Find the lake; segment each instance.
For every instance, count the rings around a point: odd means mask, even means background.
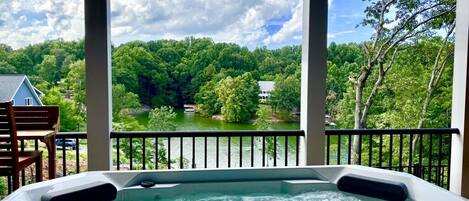
[[[256,130],[256,126],[249,123],[226,123],[222,121],[210,118],[203,117],[194,113],[187,113],[180,109],[176,109],[176,122],[177,130]],[[233,137],[230,139],[231,149],[231,158],[230,162],[232,167],[239,167],[239,156],[241,150],[243,157],[243,166],[249,166],[251,162],[251,137],[243,137],[242,149],[240,150],[240,137]],[[220,159],[220,167],[228,167],[228,137],[220,137],[220,147],[219,151]],[[215,158],[216,150],[216,145],[215,138],[207,138],[207,144],[208,162],[207,166],[212,168],[216,167],[216,162]],[[204,156],[203,152],[204,146],[204,138],[196,138],[195,146],[196,154],[195,159],[196,167],[204,167]],[[262,166],[262,137],[254,137],[254,166]],[[283,122],[281,123],[273,123],[270,130],[299,130],[299,122]],[[278,137],[277,157],[278,163],[283,165],[285,160],[285,137]],[[296,137],[289,137],[288,146],[288,164],[291,165],[295,164],[295,155]],[[183,157],[189,160],[192,158],[192,138],[182,138],[184,150]],[[180,156],[180,143],[181,138],[171,138],[171,154],[175,159]],[[137,119],[141,124],[148,126],[148,112],[138,114]],[[266,154],[266,166],[273,166],[273,156]],[[168,142],[165,139],[165,148]],[[172,165],[178,167],[177,163]]]
[[[195,113],[188,113],[181,109],[175,109],[176,117],[176,130],[257,130],[256,126],[255,126],[250,123],[227,123],[220,120],[209,118],[203,117]],[[279,123],[273,123],[270,130],[298,130],[300,127],[299,122],[283,122]],[[145,112],[138,115],[137,119],[142,125],[147,126],[148,124],[148,116],[149,112]]]

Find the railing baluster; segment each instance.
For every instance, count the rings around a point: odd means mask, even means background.
[[[183,137],[181,137],[180,140],[180,169],[183,169],[184,168],[183,159]]]
[[[251,136],[251,167],[254,167],[254,148],[255,150],[254,145],[254,136]]]
[[[75,145],[76,165],[76,173],[80,173],[80,156],[79,152],[80,146],[80,141],[78,140],[81,140],[77,137],[76,139],[75,137],[76,147]]]
[[[195,137],[192,137],[192,168],[196,168],[195,159]]]
[[[341,161],[340,163],[341,157],[341,135],[337,135],[338,139],[337,140],[337,164],[340,165]]]
[[[133,170],[133,138],[129,138],[130,146],[129,144],[130,154],[129,158],[130,166],[130,170]]]
[[[368,166],[371,167],[372,167],[372,156],[373,140],[373,136],[371,133],[369,136],[369,145],[368,149],[369,147],[368,154]]]
[[[327,135],[326,138],[326,165],[330,165],[330,135]]]
[[[34,142],[34,147],[35,151],[38,151],[39,147],[38,146],[38,139],[35,139]],[[54,143],[55,143],[55,142],[54,141]]]
[[[67,175],[66,168],[66,149],[65,142],[66,138],[62,138],[62,160],[63,168],[62,166],[63,172],[63,176],[66,176]]]
[[[208,148],[207,141],[208,139],[206,135],[204,138],[204,168],[207,168],[207,160],[208,162],[207,158],[208,154],[207,152]]]
[[[421,169],[420,172],[423,173],[423,170],[424,166],[422,162],[423,160],[423,135],[421,134],[419,134],[419,160],[418,158],[419,164]],[[424,178],[424,176],[422,173],[421,178]]]
[[[240,136],[239,147],[239,166],[242,167],[242,147],[243,149],[242,144],[242,138],[243,140],[242,136]]]
[[[442,168],[441,170],[442,156],[442,151],[443,141],[441,140],[443,140],[442,136],[444,136],[440,134],[438,137],[438,142],[439,140],[438,145],[439,145],[438,148],[438,160],[437,177],[437,184],[440,186],[442,186],[441,177],[442,173],[441,175]]]
[[[21,172],[21,180],[22,186],[24,186],[26,182],[25,181],[25,172],[24,168]],[[21,152],[24,152],[24,145],[25,147],[24,143],[24,140],[20,140]]]
[[[159,142],[158,137],[153,138],[155,139],[155,169],[158,169],[159,153]]]
[[[274,155],[273,153],[274,157],[274,167],[277,166],[277,138],[276,136],[272,137],[274,138],[274,146],[273,144],[274,148],[273,146],[274,150]]]
[[[288,166],[288,136],[285,136],[285,149],[284,147],[285,155],[285,166]]]
[[[116,138],[116,151],[117,159],[116,157],[117,162],[116,160],[117,164],[117,170],[120,170],[120,148],[119,143],[120,145],[120,139],[118,138]]]
[[[382,168],[382,164],[383,152],[383,148],[382,150],[383,144],[383,134],[380,134],[379,137],[379,156],[378,167],[381,168]]]
[[[362,140],[363,140],[361,135],[358,136],[359,140],[359,146],[358,150],[360,152],[356,154],[358,154],[358,164],[361,165],[362,161]]]
[[[448,147],[449,145],[448,151],[449,149],[448,153],[448,157],[447,174],[447,189],[449,189],[450,180],[451,166],[451,156],[452,142],[451,144],[452,140],[452,133],[450,133],[449,136],[449,140]]]
[[[262,166],[265,167],[265,136],[262,136]]]
[[[401,171],[402,173],[403,169],[403,144],[404,136],[401,132],[399,139],[400,140],[399,143],[399,171]]]
[[[349,134],[348,137],[348,149],[347,147],[348,151],[347,149],[348,155],[348,159],[347,163],[350,164],[351,164],[351,159],[352,157],[351,153],[352,147],[352,135]]]
[[[300,137],[298,136],[296,136],[296,166],[299,166],[299,145]]]
[[[146,145],[145,138],[142,138],[142,163],[143,161],[142,167],[144,171],[146,168]]]
[[[231,166],[231,136],[229,136],[228,139],[228,161],[227,165],[228,163],[228,168],[232,167]]]
[[[429,148],[429,168],[428,172],[429,174],[429,178],[428,176],[430,183],[432,180],[432,162],[433,158],[432,157],[433,153],[432,155],[433,149],[433,139],[432,141],[433,136],[431,133],[430,135],[429,138],[430,136],[429,143],[430,143]]]
[[[7,176],[7,180],[8,190],[8,194],[11,194],[12,190],[12,180],[11,176]]]
[[[168,144],[168,151],[167,149],[168,154],[167,165],[168,166],[167,169],[171,169],[171,138],[169,137],[167,138]]]
[[[413,134],[409,134],[409,162],[408,173],[412,174],[413,173],[412,169],[414,168],[412,168],[413,162]]]
[[[220,167],[219,166],[219,136],[216,136],[216,168]]]
[[[388,163],[389,167],[389,170],[392,170],[393,168],[392,164],[393,166],[393,136],[391,133],[390,138],[390,142],[389,157],[389,163],[388,161],[389,165]]]

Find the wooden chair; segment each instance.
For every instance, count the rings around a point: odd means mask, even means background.
[[[13,190],[19,189],[19,172],[35,162],[36,165],[36,182],[42,181],[42,151],[18,151],[18,145],[16,125],[12,104],[10,102],[6,103],[0,103],[0,176],[13,176]]]

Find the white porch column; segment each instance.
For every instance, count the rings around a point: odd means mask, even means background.
[[[458,0],[457,5],[455,41],[455,53],[454,64],[453,87],[452,114],[452,128],[459,128],[461,135],[454,135],[452,139],[452,144],[450,184],[450,190],[467,198],[469,197],[469,90],[469,84],[468,80],[469,76],[468,72],[469,46],[469,0]]]
[[[85,0],[85,44],[86,66],[86,74],[87,134],[88,169],[91,171],[102,170],[110,170],[112,164],[110,135],[112,118],[112,107],[111,61],[110,30],[110,0]]]
[[[303,0],[303,31],[301,85],[301,129],[305,131],[306,135],[303,145],[304,155],[305,153],[303,164],[310,165],[320,165],[324,164],[325,120],[325,110],[327,59],[327,24],[328,0]]]

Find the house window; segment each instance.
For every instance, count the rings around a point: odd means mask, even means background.
[[[31,97],[27,97],[26,99],[25,97],[25,105],[27,106],[31,106],[33,102]]]

